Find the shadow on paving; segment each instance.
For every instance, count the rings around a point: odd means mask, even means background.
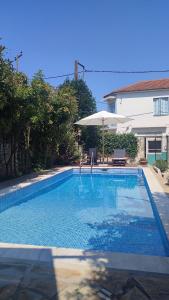
[[[77,288],[73,291],[65,290],[63,299],[70,299],[85,300],[89,299],[96,300],[102,299],[109,300],[109,299],[114,300],[169,300],[169,276],[161,274],[135,271],[125,270],[119,270],[110,268],[110,263],[107,255],[102,253],[101,260],[96,254],[92,254],[86,251],[84,253],[84,257],[78,257],[79,260],[87,259],[90,264],[90,274],[86,275],[79,283]]]
[[[42,250],[30,248],[21,248],[0,248],[0,299],[3,300],[48,300],[54,300],[59,299],[58,294],[57,284],[57,280],[54,269],[52,261],[52,253],[50,249],[44,249]],[[47,263],[38,261],[38,257],[40,253],[41,250],[45,256],[51,257],[51,263]],[[32,255],[35,259],[30,259]]]
[[[114,270],[106,267],[105,263],[100,269],[91,273],[91,278],[83,280],[76,291],[72,293],[67,293],[67,299],[99,299],[126,300],[145,300],[149,299],[156,300],[169,300],[169,277],[162,275],[157,275],[146,273],[118,270]],[[89,292],[84,296],[83,291],[83,287],[86,287],[87,285]]]
[[[63,300],[67,299],[88,300],[106,299],[123,300],[142,300],[146,299],[159,300],[169,300],[169,276],[149,273],[121,270],[116,270],[110,267],[111,261],[105,251],[100,254],[96,251],[84,251],[79,255],[72,255],[66,254],[61,255],[61,249],[53,254],[52,249],[44,248],[30,248],[25,246],[24,248],[17,246],[19,248],[0,248],[0,299],[5,300]]]
[[[84,251],[81,255],[53,255],[51,249],[44,249],[22,248],[1,248],[0,253],[0,299],[5,300],[58,300],[70,299],[85,300],[89,299],[94,300],[100,299],[129,300],[142,300],[146,299],[161,300],[169,300],[169,277],[163,275],[143,273],[120,270],[110,269],[110,262],[106,252],[98,256],[97,252]],[[80,264],[88,261],[89,269],[84,273],[85,265]],[[50,263],[38,261],[42,259],[47,256]],[[68,263],[74,259],[76,263],[72,265]],[[64,262],[64,265],[59,265],[59,261]]]

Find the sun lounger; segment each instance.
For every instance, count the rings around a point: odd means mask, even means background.
[[[116,149],[115,148],[114,153],[112,160],[113,165],[120,166],[125,166],[127,160],[126,153],[125,149]]]

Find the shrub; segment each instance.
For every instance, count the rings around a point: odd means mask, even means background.
[[[108,132],[106,133],[105,134],[105,154],[108,155],[112,155],[114,149],[125,149],[130,158],[135,158],[137,154],[138,148],[137,137],[133,136],[135,135],[131,133],[119,134]],[[102,140],[100,143],[100,147],[102,144]],[[101,147],[100,150],[101,152]]]
[[[160,169],[161,172],[165,172],[168,168],[168,164],[167,161],[163,160],[158,160],[155,162],[155,166]]]

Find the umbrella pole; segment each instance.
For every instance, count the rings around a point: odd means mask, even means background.
[[[102,151],[103,163],[104,165],[104,118],[102,121]]]

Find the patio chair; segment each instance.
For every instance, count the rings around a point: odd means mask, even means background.
[[[113,165],[120,166],[125,166],[127,160],[126,153],[125,149],[114,149],[114,154],[112,160]]]
[[[97,149],[95,148],[89,148],[88,156],[87,161],[89,165],[91,162],[91,158],[93,154],[93,160],[94,164],[97,164]]]

